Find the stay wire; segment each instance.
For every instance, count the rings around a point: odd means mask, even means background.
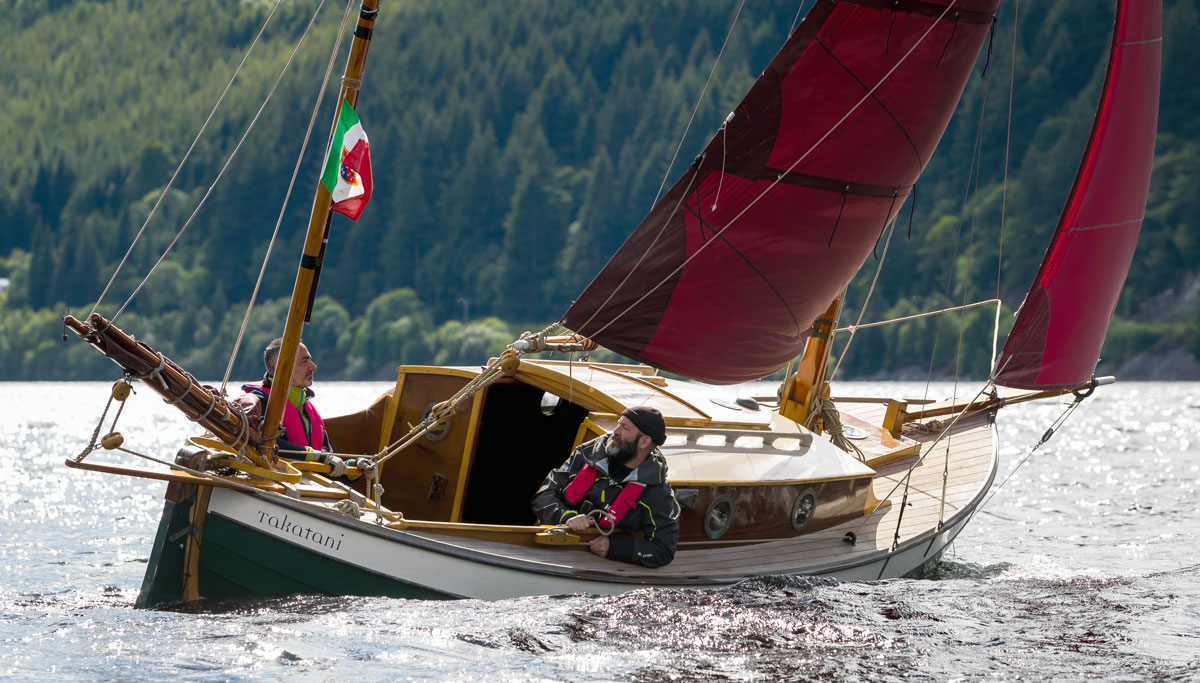
[[[1039,440],[1029,451],[1013,468],[1004,479],[991,492],[988,497],[976,508],[975,512],[981,511],[1011,479],[1020,468],[1046,443],[1050,440],[1056,432],[1069,418],[1087,396],[1088,395],[1076,395],[1075,399],[1059,416],[1043,434]]]
[[[796,14],[794,18],[788,34],[790,36],[794,31],[798,23],[805,4],[803,0],[800,1]]]
[[[258,276],[221,383],[221,393],[224,394],[256,301],[274,245],[277,239],[292,192],[320,110],[333,69],[343,41],[346,29],[354,4],[354,0],[347,0],[346,7],[333,49],[331,53],[317,99],[312,111],[309,122],[277,220],[271,239],[268,244]]]
[[[953,387],[951,394],[952,398],[957,398],[957,389],[960,377],[965,329],[965,321],[970,281],[969,275],[972,271],[974,234],[979,207],[978,196],[980,179],[982,171],[976,167],[974,177],[974,194],[976,201],[970,202],[970,221],[968,227],[968,244],[965,251],[966,265],[963,271],[964,275],[961,282],[962,290],[958,337],[955,353],[955,367]],[[985,79],[977,137],[979,146],[979,151],[977,165],[982,165],[982,143],[985,120],[983,113],[987,102],[988,83]],[[949,440],[947,440],[947,458],[943,481],[943,504],[944,506],[945,486],[948,478]],[[949,287],[947,291],[947,299],[950,293]]]
[[[827,381],[832,382],[837,374],[843,359],[845,358],[854,339],[855,333],[861,323],[873,295],[887,255],[891,240],[894,234],[898,215],[889,221],[890,230],[884,243],[884,249],[877,263],[877,267],[866,296],[860,310],[855,324],[849,327],[850,335],[847,339],[846,344],[841,351]],[[790,365],[789,372],[785,377],[790,377]],[[836,329],[830,334],[836,334]]]
[[[97,310],[159,207],[171,188],[195,147],[210,123],[236,79],[283,0],[276,0],[258,32],[205,120],[146,218],[90,312],[88,317]]]
[[[658,203],[677,158],[692,124],[710,85],[716,70],[734,29],[746,0],[742,0],[730,25],[723,43],[720,49],[696,103],[683,133],[662,180],[651,208]]]
[[[971,225],[974,225],[975,208],[977,204],[979,175],[982,161],[982,148],[984,124],[984,114],[991,80],[985,76],[975,142],[968,173],[952,256],[949,262],[951,266],[947,274],[943,297],[949,303],[956,269],[954,265],[957,260],[963,227],[969,210],[971,213]],[[930,353],[930,360],[925,387],[924,399],[928,399],[940,332],[940,323],[934,326],[933,342]],[[964,278],[963,286],[965,291],[967,284]],[[971,189],[974,182],[975,191]]]
[[[910,484],[912,474],[918,466],[922,464],[927,457],[969,411],[974,402],[990,388],[994,386],[988,381],[973,398],[965,404],[963,408],[946,424],[938,435],[909,467],[904,474],[893,486],[887,494],[879,498],[877,502],[852,532],[856,536],[874,513],[878,511],[893,495],[902,485],[907,489]]]
[[[110,323],[114,322],[136,296],[189,226],[204,205],[238,153],[277,89],[283,77],[290,67],[324,4],[325,0],[321,2],[275,80],[262,103],[223,165],[196,207],[147,274],[112,317]]]
[[[1012,54],[1010,69],[1010,89],[1009,94],[1003,177],[998,247],[996,290],[996,298],[1000,298],[1003,255],[1003,250],[1006,215],[1007,183],[1011,145],[1012,123],[1012,112],[1015,83],[1015,67],[1017,55],[1017,46],[1019,22],[1019,0],[1015,0],[1014,8]],[[995,352],[993,352],[993,365],[995,362]]]
[[[700,246],[669,273],[657,283],[652,286],[625,308],[614,316],[603,326],[588,335],[594,338],[616,322],[665,284],[670,281],[684,268],[712,244],[718,241],[719,237],[773,190],[790,173],[820,146],[867,101],[873,97],[875,93],[925,40],[933,30],[957,4],[957,0],[951,0],[909,49],[848,111],[787,168],[780,172],[776,178],[719,230],[715,231],[711,238]],[[647,253],[656,244],[662,233],[661,229],[659,234],[647,249]],[[600,312],[598,308],[581,328],[585,326]],[[610,301],[620,286],[609,294]],[[633,271],[631,270],[621,284],[628,280]]]

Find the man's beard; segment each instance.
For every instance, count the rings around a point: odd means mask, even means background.
[[[614,434],[609,434],[606,440],[605,451],[611,463],[626,465],[634,459],[637,455],[637,448],[635,442],[622,442],[617,439]]]

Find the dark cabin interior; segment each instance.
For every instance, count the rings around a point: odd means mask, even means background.
[[[555,406],[543,408],[544,391],[527,384],[495,384],[488,389],[480,423],[474,460],[467,483],[461,521],[475,523],[524,525],[537,523],[530,506],[531,499],[549,471],[561,465],[570,454],[578,430],[587,414],[584,408],[562,399]]]

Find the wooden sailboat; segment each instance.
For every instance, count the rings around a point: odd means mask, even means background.
[[[73,459],[68,466],[168,480],[167,500],[138,603],[142,607],[202,598],[294,593],[493,598],[572,592],[615,593],[643,586],[712,586],[766,574],[806,574],[864,581],[917,574],[934,564],[975,513],[997,474],[996,413],[1012,402],[1092,390],[1099,347],[1132,255],[1146,200],[1156,124],[1161,22],[1160,0],[1120,0],[1105,87],[1083,163],[1040,271],[986,387],[972,399],[936,402],[895,397],[831,399],[827,365],[845,288],[898,211],[937,145],[990,28],[998,0],[818,1],[714,138],[565,313],[566,336],[525,335],[485,367],[399,367],[395,386],[359,412],[326,420],[336,451],[374,459],[379,478],[351,488],[325,478],[316,464],[287,464],[272,451],[286,392],[275,387],[260,432],[215,391],[97,315],[67,325],[212,433],[180,451],[171,470],[152,472]],[[587,551],[588,533],[536,525],[528,501],[547,471],[561,464],[572,448],[611,429],[623,409],[637,405],[655,406],[665,416],[669,440],[662,448],[680,508],[680,545],[672,564],[654,569],[600,559]],[[319,187],[275,377],[288,378],[329,222],[329,193]],[[801,360],[775,396],[722,401],[703,385],[660,376],[656,367],[710,383],[739,383],[771,374],[799,355]],[[377,12],[377,0],[364,0],[344,83],[358,83]],[[588,351],[598,344],[639,361],[641,365],[533,359],[539,350]],[[352,105],[357,91],[342,89]]]

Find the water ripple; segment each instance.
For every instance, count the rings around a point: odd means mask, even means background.
[[[843,584],[815,578],[764,577],[713,590],[649,589],[611,597],[572,595],[497,601],[436,602],[315,596],[216,601],[169,611],[132,610],[162,505],[163,484],[68,469],[61,463],[84,448],[106,399],[107,384],[8,384],[0,395],[0,411],[11,417],[0,428],[0,569],[0,679],[273,680],[286,676],[320,680],[508,679],[512,680],[763,681],[796,680],[928,681],[1006,679],[1194,680],[1200,657],[1200,571],[1195,549],[1200,538],[1200,514],[1195,503],[1200,484],[1200,384],[1120,384],[1097,392],[1056,435],[1016,473],[926,579]],[[187,427],[159,400],[139,391],[121,419],[128,444],[142,452],[168,454],[176,450]],[[1026,454],[1064,405],[1052,402],[1011,407],[1000,419],[1002,474]],[[322,408],[333,415],[378,395],[385,384],[322,386]],[[136,456],[102,452],[90,457],[142,467]],[[870,393],[880,386],[851,384],[842,393]],[[930,397],[949,395],[950,385],[938,385]]]

